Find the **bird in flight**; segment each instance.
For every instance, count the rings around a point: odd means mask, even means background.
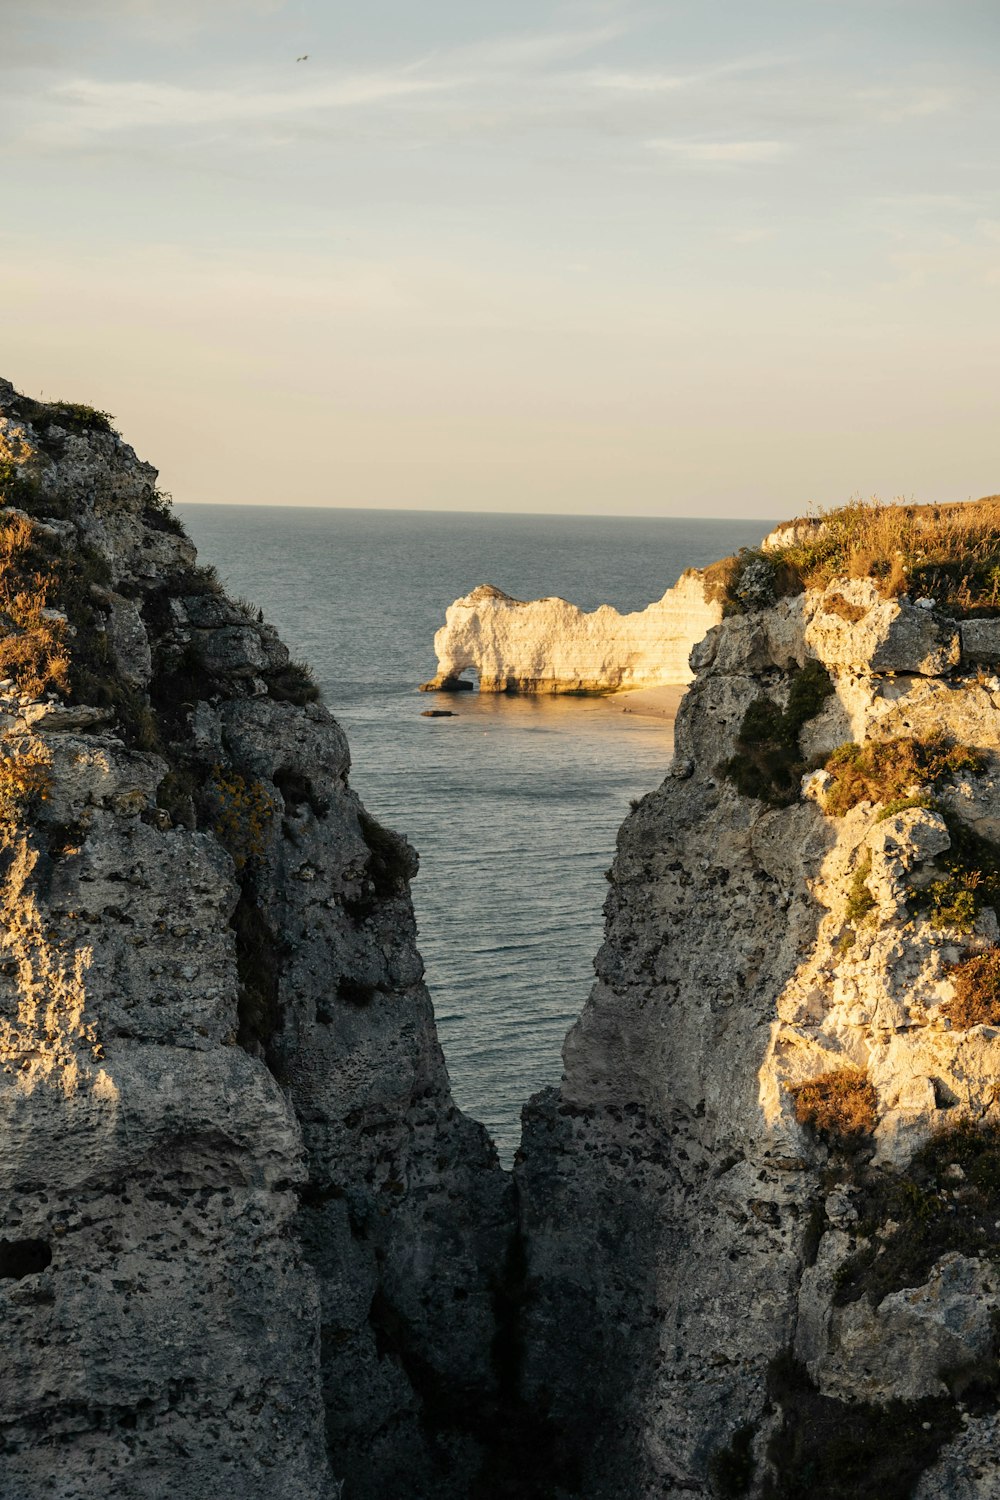
[[[305,61],[309,59],[309,54],[305,54],[300,56],[296,59],[297,62],[301,62]]]

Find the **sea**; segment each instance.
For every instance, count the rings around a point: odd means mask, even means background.
[[[518,1145],[520,1108],[534,1092],[561,1079],[561,1044],[590,990],[616,833],[633,799],[658,786],[672,754],[672,722],[623,710],[628,698],[514,697],[469,693],[447,698],[418,694],[418,685],[435,674],[433,638],[451,601],[485,582],[522,599],[558,595],[590,610],[603,603],[631,612],[660,597],[686,567],[701,566],[761,539],[773,524],[767,521],[596,518],[266,506],[178,505],[202,562],[215,564],[230,594],[252,600],[277,627],[294,655],[309,662],[327,704],[347,732],[352,752],[351,782],[377,820],[406,834],[421,855],[413,889],[420,945],[456,1103],[487,1126],[505,1163]],[[455,718],[423,718],[423,709],[453,708]]]

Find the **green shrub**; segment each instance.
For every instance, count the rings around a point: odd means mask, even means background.
[[[792,678],[787,705],[783,710],[766,696],[757,697],[747,708],[737,737],[736,752],[720,769],[742,795],[755,798],[774,806],[786,806],[797,800],[800,794],[802,776],[806,768],[799,746],[799,736],[804,725],[817,714],[834,687],[829,675],[819,661],[810,661]]]
[[[933,797],[923,792],[894,799],[884,805],[875,822],[882,822],[902,811],[913,809],[938,810],[938,805]]]
[[[182,536],[186,535],[184,526],[172,509],[173,500],[170,494],[157,488],[153,490],[145,506],[144,517],[147,524],[154,529]]]
[[[315,701],[319,698],[319,689],[312,676],[311,670],[305,663],[292,660],[286,666],[265,674],[265,678],[270,695],[277,700],[290,702],[299,706]]]
[[[773,1361],[768,1374],[768,1394],[780,1409],[781,1421],[767,1448],[773,1471],[764,1481],[761,1500],[910,1500],[916,1480],[933,1462],[943,1446],[961,1429],[961,1415],[951,1396],[929,1397],[914,1402],[892,1401],[884,1404],[837,1400],[820,1394],[803,1366],[787,1354]]]
[[[872,867],[871,853],[867,853],[854,872],[845,911],[846,920],[856,926],[863,925],[876,905],[875,899],[867,883]]]
[[[965,1119],[956,1126],[936,1132],[914,1156],[903,1173],[872,1169],[858,1189],[859,1233],[866,1242],[838,1270],[833,1301],[840,1306],[867,1296],[875,1307],[890,1293],[922,1284],[936,1261],[949,1251],[1000,1259],[1000,1128],[993,1124],[980,1127]],[[956,1180],[950,1172],[954,1165],[960,1167],[963,1175]]]
[[[908,894],[908,904],[912,913],[923,915],[937,928],[954,928],[963,933],[971,932],[983,906],[1000,907],[1000,847],[977,834],[950,811],[938,809],[946,824],[951,843],[949,849],[937,857],[935,865],[943,872],[939,878],[920,888],[912,888]]]
[[[111,432],[114,419],[110,414],[85,404],[58,401],[46,404],[45,411],[50,420],[72,431],[79,432]]]

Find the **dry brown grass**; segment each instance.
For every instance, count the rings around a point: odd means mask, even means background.
[[[979,773],[985,766],[985,755],[974,748],[957,744],[944,736],[930,736],[922,738],[895,737],[859,745],[850,742],[837,748],[826,761],[825,768],[835,779],[826,794],[824,808],[832,816],[841,816],[862,801],[890,803],[903,799],[911,788],[933,787],[961,772]]]
[[[51,783],[51,760],[45,748],[38,742],[32,741],[22,745],[15,753],[0,757],[0,826],[15,822],[27,807],[47,800]]]
[[[779,557],[796,571],[805,587],[823,587],[836,577],[874,577],[887,596],[913,591],[942,595],[964,607],[1000,606],[1000,497],[990,497],[976,502],[936,506],[886,505],[876,500],[857,502],[819,516],[818,536],[800,545],[780,550]]]
[[[58,593],[58,578],[53,564],[47,556],[33,524],[21,516],[0,517],[0,678],[12,678],[21,691],[36,697],[49,690],[64,692],[69,690],[69,658],[66,645],[65,621],[46,615]]]
[[[956,1030],[966,1030],[978,1024],[1000,1026],[1000,947],[994,947],[983,953],[971,956],[951,969],[950,974],[955,990],[954,997],[940,1007]]]
[[[810,588],[824,588],[836,578],[872,578],[884,596],[929,596],[954,614],[1000,613],[1000,497],[993,496],[974,502],[936,506],[886,505],[876,500],[855,502],[796,524],[810,527],[811,535],[766,553],[745,552],[712,566],[707,580],[710,594],[723,599],[724,608],[736,611],[766,603],[759,576],[764,566],[771,568],[771,597],[780,597]],[[741,581],[745,574],[754,578],[754,590],[749,596]]]
[[[877,1095],[864,1070],[845,1068],[824,1073],[792,1088],[797,1121],[830,1142],[847,1146],[856,1145],[872,1133],[877,1123]]]

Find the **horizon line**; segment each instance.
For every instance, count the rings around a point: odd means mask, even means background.
[[[244,509],[269,509],[324,512],[332,511],[370,514],[472,516],[537,519],[578,520],[600,519],[662,521],[721,522],[771,523],[780,520],[774,517],[724,515],[665,515],[625,512],[584,512],[477,510],[464,510],[448,508],[393,506],[357,506],[313,504],[291,504],[284,502],[260,501],[209,501],[172,499],[173,507]]]

